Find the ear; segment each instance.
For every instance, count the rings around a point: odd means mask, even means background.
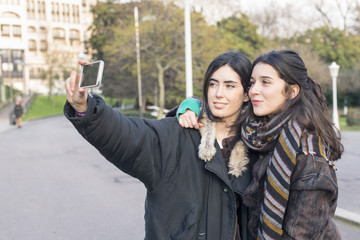
[[[245,94],[245,96],[243,102],[248,102],[249,100],[248,94]]]
[[[290,92],[291,99],[295,98],[299,93],[300,89],[299,85],[296,84],[294,85],[289,86],[291,87],[291,94]]]

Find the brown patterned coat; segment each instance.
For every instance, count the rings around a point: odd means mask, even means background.
[[[281,239],[304,239],[308,240],[313,239],[341,239],[340,233],[332,220],[337,205],[338,189],[336,176],[334,168],[323,158],[312,155],[305,155],[301,154],[297,156],[297,164],[291,178],[289,199],[284,218],[283,227],[284,232]],[[255,236],[257,233],[257,228],[259,221],[260,204],[263,198],[263,189],[264,179],[268,162],[267,158],[264,154],[255,164],[253,170],[254,179],[248,188],[245,193],[244,200],[245,205],[253,208],[251,219],[249,223],[250,232]]]

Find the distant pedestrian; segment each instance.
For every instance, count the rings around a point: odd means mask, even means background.
[[[22,99],[19,95],[16,99],[16,103],[14,109],[14,113],[16,121],[16,124],[18,128],[21,128],[22,126],[22,119],[24,110],[23,109],[22,103]]]

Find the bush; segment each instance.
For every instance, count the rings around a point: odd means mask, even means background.
[[[350,126],[360,126],[360,109],[358,108],[350,108],[348,113],[346,121],[349,127]]]

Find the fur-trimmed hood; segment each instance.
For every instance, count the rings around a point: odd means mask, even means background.
[[[215,156],[216,152],[215,144],[216,138],[216,122],[211,121],[207,117],[203,117],[201,121],[203,126],[200,130],[201,138],[201,142],[199,146],[199,157],[206,162],[211,161],[214,156]],[[247,149],[242,141],[238,141],[235,145],[231,152],[231,153],[228,165],[229,169],[229,174],[233,175],[236,177],[240,177],[247,168],[247,165],[249,161],[247,154]]]

